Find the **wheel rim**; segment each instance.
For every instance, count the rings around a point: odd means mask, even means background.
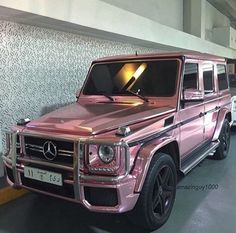
[[[230,140],[230,128],[227,124],[226,128],[225,126],[224,129],[222,137],[222,142],[224,153],[227,153],[229,148]]]
[[[157,175],[157,177],[154,185],[153,194],[153,211],[156,217],[158,218],[162,218],[171,208],[174,196],[175,186],[174,175],[172,169],[167,165],[166,165],[162,167]]]

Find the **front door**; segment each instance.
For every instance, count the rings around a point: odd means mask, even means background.
[[[204,103],[200,101],[198,102],[187,102],[182,105],[179,114],[181,124],[180,129],[180,153],[182,156],[181,160],[188,155],[192,151],[203,144],[204,140]],[[190,61],[186,62],[184,72],[183,89],[189,89],[202,90],[202,85],[200,81],[199,70],[199,66],[197,61]]]

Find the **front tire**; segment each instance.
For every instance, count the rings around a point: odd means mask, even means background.
[[[225,119],[220,133],[219,138],[220,143],[218,148],[216,150],[215,155],[214,153],[213,158],[217,160],[221,160],[227,157],[229,149],[230,143],[230,125],[228,119]]]
[[[137,203],[134,209],[129,216],[134,223],[140,226],[149,230],[153,230],[157,229],[163,225],[168,219],[172,209],[174,203],[176,191],[176,187],[177,177],[176,168],[175,164],[173,160],[169,155],[162,153],[157,153],[153,158],[150,165],[149,170]]]

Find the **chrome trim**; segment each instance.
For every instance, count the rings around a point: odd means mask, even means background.
[[[64,178],[64,183],[72,185],[74,185],[74,181],[73,180],[65,179]]]
[[[81,142],[79,143],[90,145],[101,145],[116,146],[124,146],[124,144],[127,145],[124,141],[112,142],[108,142],[104,140],[96,139],[81,139],[77,140]]]
[[[17,135],[23,136],[27,135],[32,136],[31,134],[28,134],[16,132],[11,132],[12,138],[12,143],[10,152],[7,156],[3,155],[3,159],[6,164],[11,164],[15,181],[15,185],[20,185],[18,173],[16,166],[18,165],[17,160],[21,162],[36,164],[60,169],[68,171],[73,172],[73,181],[68,181],[73,184],[75,200],[79,201],[82,199],[80,187],[80,179],[98,181],[104,182],[103,181],[117,182],[129,175],[130,167],[130,158],[129,147],[127,143],[123,141],[117,142],[108,142],[104,140],[82,139],[74,140],[67,140],[74,143],[73,160],[73,167],[68,166],[60,164],[38,160],[30,158],[21,157],[17,157],[16,152],[16,143]],[[100,145],[104,145],[119,146],[120,150],[124,150],[125,162],[125,169],[124,174],[116,176],[89,175],[85,175],[80,173],[80,152],[81,144],[86,145],[93,145],[91,144]],[[33,135],[36,137],[52,139],[49,137],[45,137],[42,135]],[[34,149],[39,149],[38,145]],[[58,140],[57,136],[53,138]],[[66,152],[63,149],[62,152]]]
[[[80,200],[80,189],[79,185],[80,177],[80,161],[79,157],[80,158],[79,154],[80,148],[80,142],[74,142],[74,146],[73,163],[73,172],[74,188],[74,195],[76,200]]]
[[[4,161],[11,165],[12,167],[12,159],[9,158],[4,155],[2,155],[2,157],[3,161]]]
[[[62,153],[71,154],[72,157],[74,153],[73,151],[63,150],[58,150],[58,152]]]
[[[53,139],[61,141],[73,142],[75,140],[71,137],[65,137],[60,135],[54,136],[56,135],[47,135],[32,133],[21,132],[20,135],[24,136],[28,136],[33,137],[40,138],[55,140]]]
[[[81,179],[87,180],[102,181],[108,181],[112,182],[119,181],[127,176],[128,176],[130,169],[130,158],[129,147],[127,143],[123,141],[117,142],[113,142],[115,143],[99,140],[81,139],[80,142],[81,143],[88,145],[94,144],[99,145],[97,144],[102,145],[120,146],[120,147],[125,149],[125,172],[123,175],[115,176],[116,177],[109,176],[111,177],[106,176],[92,175],[84,175],[82,174],[80,175]]]
[[[218,139],[216,142],[211,142],[213,143],[211,147],[208,149],[201,155],[195,160],[185,168],[183,168],[181,167],[180,171],[181,170],[185,175],[189,172],[204,159],[219,146],[220,142]]]
[[[27,149],[38,152],[42,152],[43,154],[43,149],[31,148],[26,147]],[[26,155],[27,155],[27,154],[26,153]]]
[[[39,152],[43,153],[43,146],[41,146],[30,144],[25,144],[25,148],[30,150]],[[58,150],[58,154],[59,156],[63,156],[72,157],[74,152],[73,151],[63,150]]]
[[[61,150],[58,150],[58,154],[56,155],[68,157],[73,157],[73,154],[60,153],[59,151]]]
[[[17,166],[16,168],[17,162],[17,155],[16,150],[17,136],[19,132],[19,131],[15,132],[11,134],[12,139],[11,142],[12,140],[12,145],[10,145],[10,152],[9,152],[12,162],[12,169],[14,180],[15,185],[19,185],[20,183],[17,171]]]
[[[42,149],[43,151],[43,146],[39,146],[32,144],[25,144],[26,149],[27,148],[31,148],[29,149],[33,148]]]
[[[43,143],[43,154],[46,159],[51,161],[55,159],[57,155],[57,148],[55,144],[51,141],[47,141]]]
[[[69,171],[73,171],[73,168],[72,167],[59,164],[55,163],[47,162],[40,160],[30,159],[24,158],[20,158],[19,156],[18,160],[22,162],[26,162],[35,164],[42,165],[46,166],[60,169]]]

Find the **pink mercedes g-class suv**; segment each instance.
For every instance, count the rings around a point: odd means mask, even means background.
[[[150,230],[157,229],[166,222],[170,214],[174,203],[176,191],[177,174],[181,173],[186,174],[207,156],[211,156],[216,159],[224,159],[228,153],[230,142],[231,110],[231,103],[225,59],[203,54],[187,53],[164,53],[158,54],[119,56],[100,59],[93,62],[83,87],[77,94],[77,99],[75,103],[52,112],[32,121],[25,119],[21,120],[6,135],[8,152],[3,156],[8,182],[15,187],[23,187],[30,190],[80,203],[91,211],[111,213],[129,212],[129,216],[136,223]]]

